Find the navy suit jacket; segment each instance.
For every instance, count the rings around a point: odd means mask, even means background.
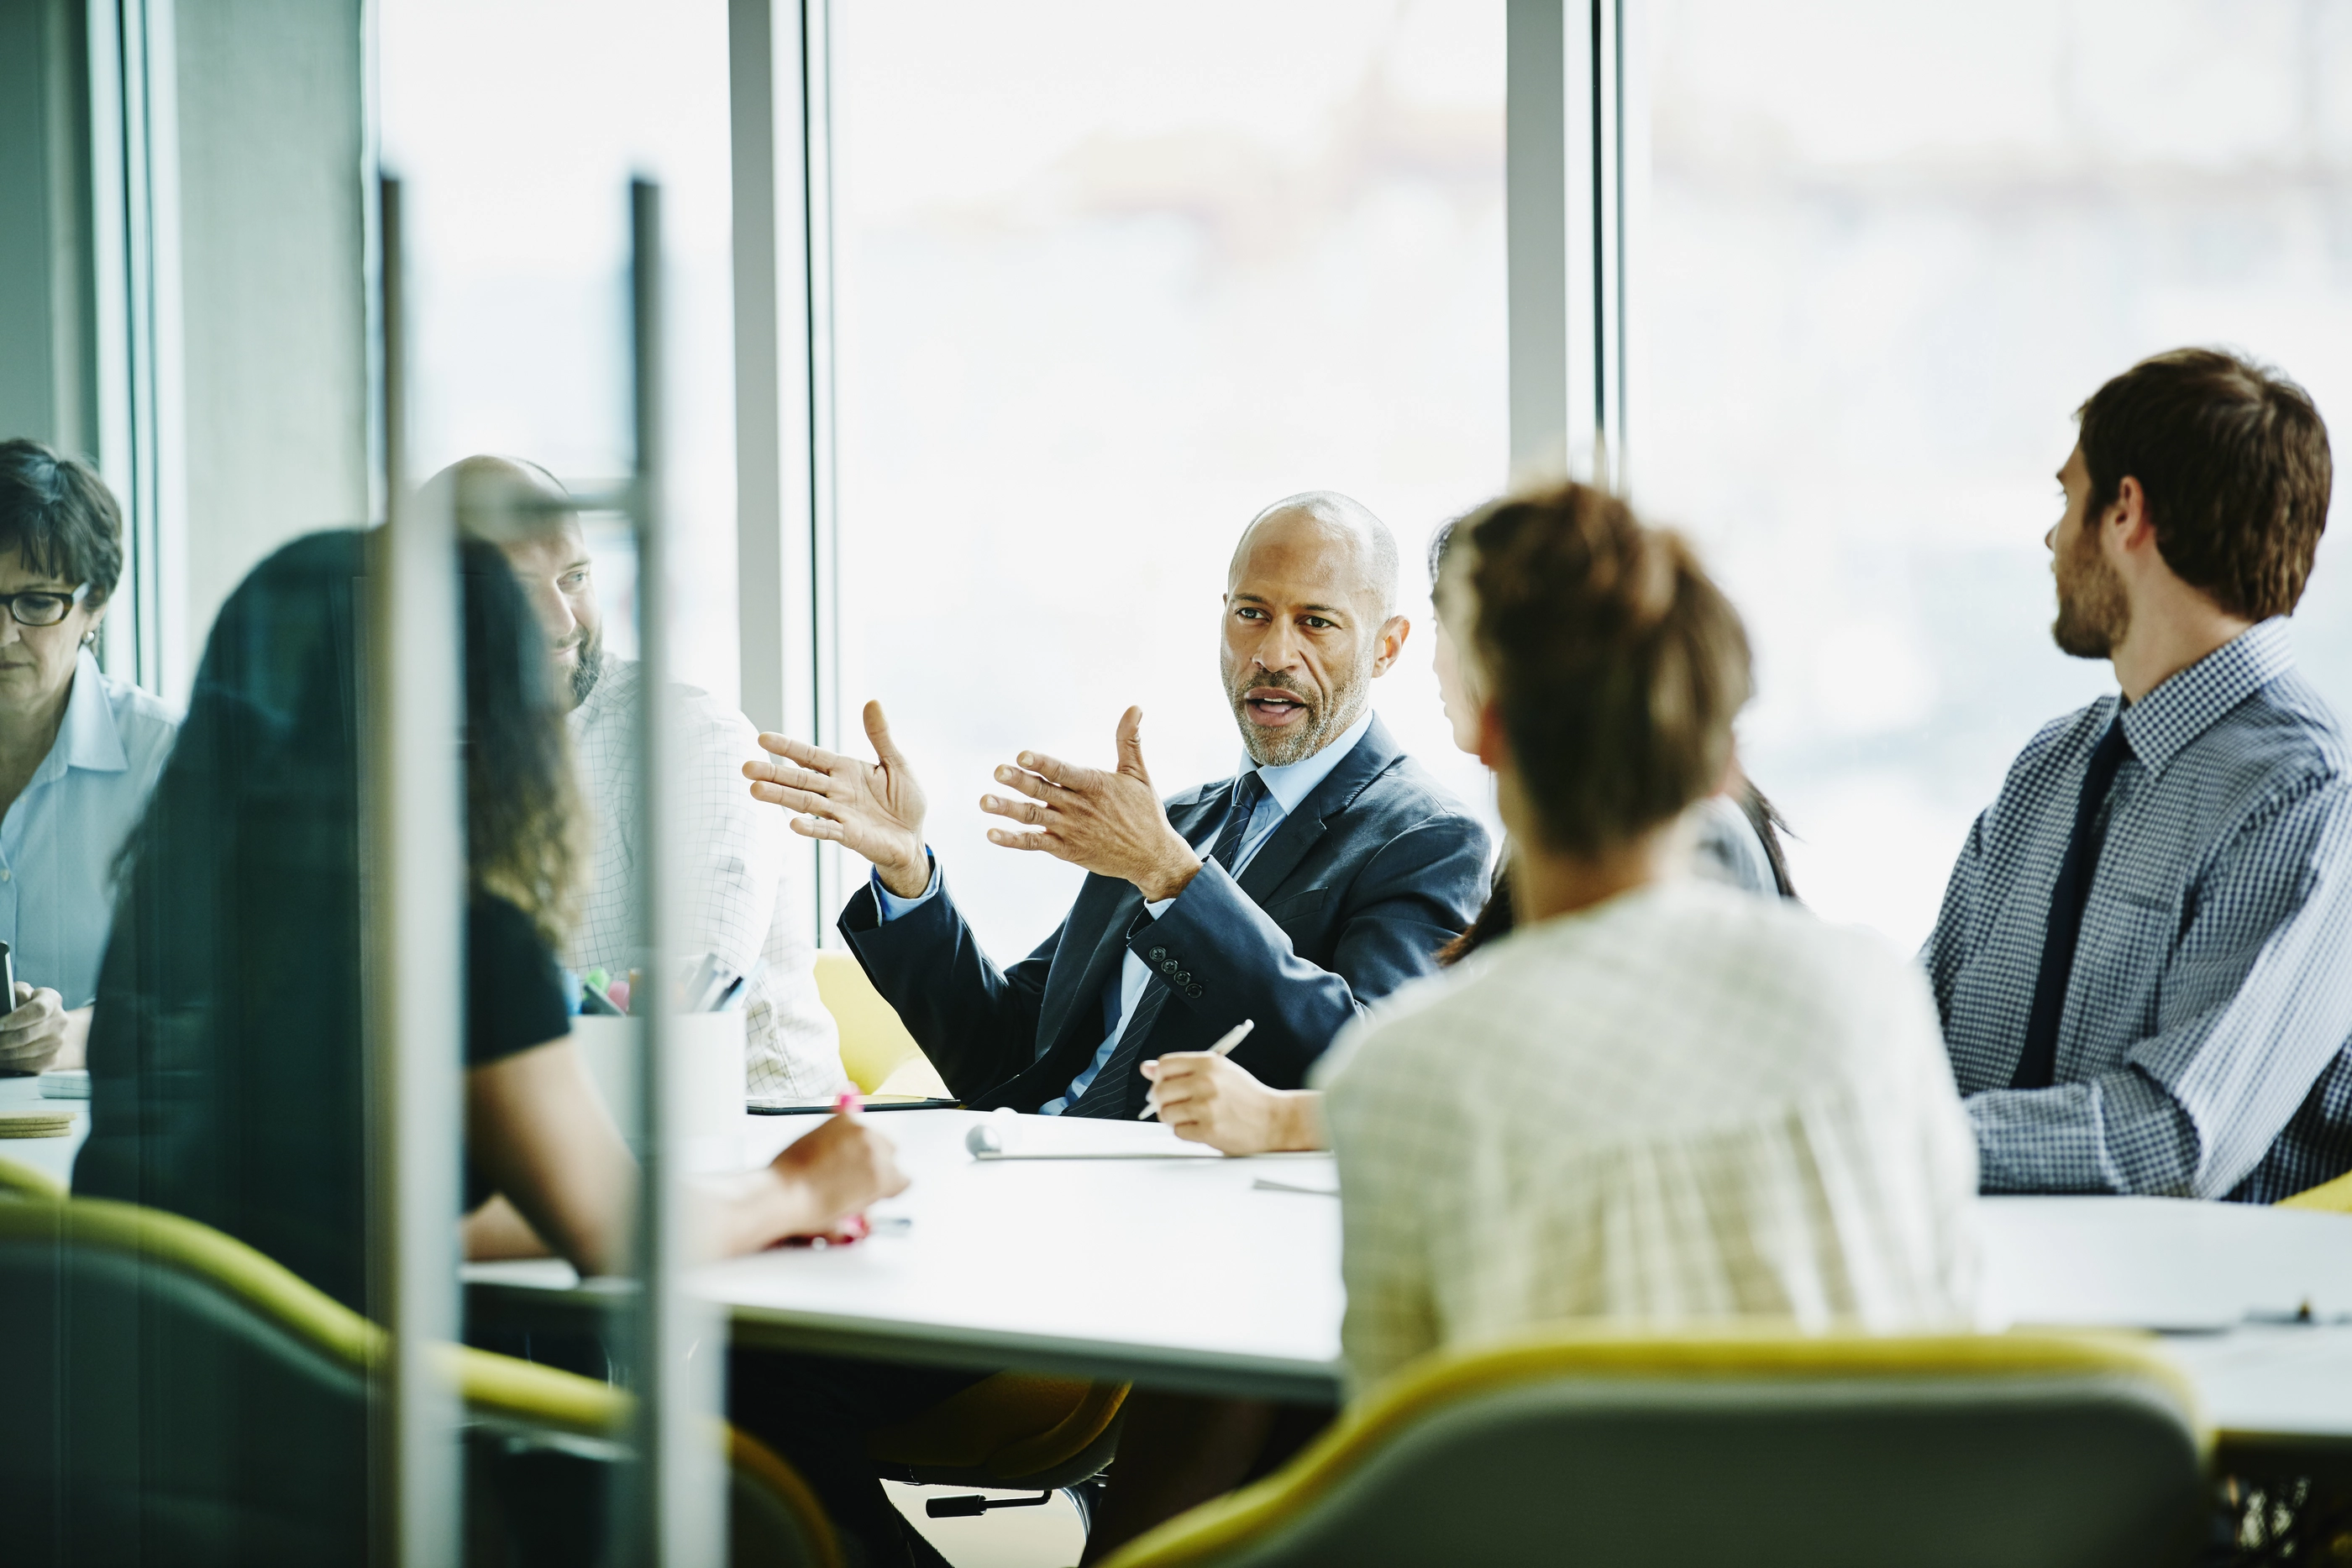
[[[1002,970],[985,955],[943,885],[938,896],[885,924],[870,883],[845,904],[837,925],[880,994],[889,1001],[956,1095],[977,1107],[1031,1111],[1064,1093],[1106,1037],[1104,997],[1130,949],[1151,965],[1151,986],[1170,988],[1139,1060],[1206,1048],[1244,1018],[1256,1026],[1232,1058],[1268,1085],[1294,1089],[1347,1022],[1370,1003],[1433,969],[1436,952],[1472,921],[1487,890],[1487,838],[1481,825],[1399,749],[1377,716],[1353,748],[1265,841],[1238,879],[1208,862],[1161,916],[1128,937],[1144,902],[1133,883],[1089,873],[1063,925],[1020,964]],[[1235,781],[1226,779],[1168,800],[1170,822],[1203,854],[1223,822]],[[1139,1112],[1149,1088],[1139,1070],[1129,1074],[1128,1114]]]

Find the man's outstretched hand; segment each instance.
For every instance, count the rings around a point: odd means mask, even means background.
[[[838,842],[873,863],[884,885],[900,897],[919,897],[929,885],[930,873],[922,831],[926,800],[907,759],[892,741],[880,704],[869,701],[863,711],[864,725],[878,761],[872,765],[772,733],[761,733],[758,743],[771,756],[746,762],[742,768],[755,798],[792,811],[791,828],[804,836]]]
[[[1141,709],[1130,706],[1119,721],[1116,736],[1118,767],[1111,773],[1073,766],[1039,753],[1022,752],[1015,766],[1000,766],[994,778],[1027,799],[983,796],[982,810],[1037,831],[990,828],[990,841],[1007,847],[1047,852],[1095,873],[1130,881],[1151,901],[1175,897],[1201,868],[1201,859],[1170,823],[1144,764],[1139,739]]]

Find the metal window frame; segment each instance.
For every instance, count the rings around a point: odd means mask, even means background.
[[[1570,478],[1623,492],[1629,476],[1627,282],[1629,173],[1629,131],[1641,105],[1628,30],[1638,31],[1637,0],[1507,0],[1507,179],[1512,483],[1522,486]]]
[[[841,697],[835,398],[829,0],[730,0],[729,8],[734,270],[740,659],[742,708],[756,725],[839,749],[845,730]],[[832,941],[829,917],[845,887],[839,847],[794,838],[808,874],[810,932],[822,946]]]
[[[184,359],[182,320],[175,0],[90,0],[86,12],[88,71],[96,455],[101,475],[124,506],[125,569],[103,647],[105,667],[180,704],[185,700],[194,673],[184,631],[187,577]]]

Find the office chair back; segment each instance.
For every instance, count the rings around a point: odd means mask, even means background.
[[[864,1093],[877,1092],[896,1075],[915,1081],[891,1084],[908,1092],[946,1093],[945,1087],[891,1005],[877,992],[853,954],[829,951],[816,954],[814,971],[821,999],[837,1022],[844,1070]]]
[[[1811,1568],[2140,1568],[2181,1560],[2196,1542],[2207,1445],[2185,1383],[2148,1348],[2119,1340],[2048,1336],[1896,1339],[1759,1337],[1656,1340],[1568,1334],[1422,1363],[1377,1393],[1279,1476],[1173,1521],[1114,1557],[1111,1568],[1336,1564],[1626,1565],[1737,1563]]]
[[[385,1337],[374,1325],[239,1241],[184,1218],[119,1202],[44,1199],[22,1190],[0,1206],[0,1340],[20,1357],[0,1401],[0,1519],[6,1519],[7,1561],[39,1568],[362,1563],[369,1543],[368,1368],[381,1357]],[[594,1562],[608,1539],[600,1505],[625,1449],[628,1397],[601,1383],[512,1359],[451,1346],[446,1353],[466,1404],[469,1562],[486,1564]],[[755,1442],[732,1435],[730,1514],[735,1563],[837,1565],[834,1535],[799,1477]]]

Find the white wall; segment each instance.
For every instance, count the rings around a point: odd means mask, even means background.
[[[258,559],[289,538],[319,528],[364,523],[369,505],[368,373],[362,166],[363,53],[360,0],[203,0],[176,8],[186,432],[185,643],[172,665],[185,682],[221,602]]]

